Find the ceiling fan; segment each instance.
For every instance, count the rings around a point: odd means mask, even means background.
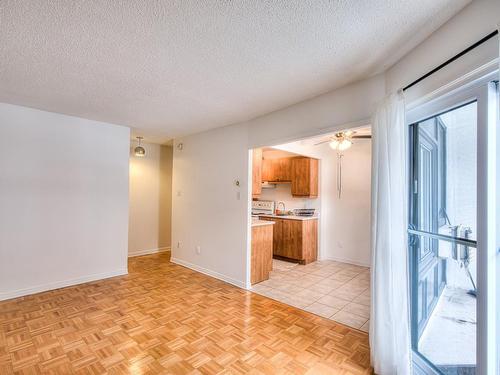
[[[328,142],[330,147],[335,150],[342,151],[346,150],[351,147],[353,143],[352,139],[371,139],[371,135],[365,135],[361,134],[356,136],[356,131],[341,131],[343,132],[338,132],[331,136],[327,139],[315,144],[315,146],[318,145],[323,144]]]
[[[329,142],[329,145],[332,149],[337,151],[337,189],[338,197],[340,200],[342,193],[342,165],[343,151],[351,147],[353,143],[352,139],[372,139],[371,135],[366,134],[366,135],[361,134],[357,135],[355,131],[345,131],[341,132],[338,132],[331,136],[327,139],[315,144],[315,146]]]

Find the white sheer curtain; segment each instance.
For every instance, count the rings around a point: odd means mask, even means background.
[[[407,230],[407,175],[406,171],[407,157],[407,133],[405,123],[405,107],[402,93],[390,95],[380,104],[372,121],[372,242],[371,287],[372,298],[371,307],[370,332],[371,361],[376,374],[385,375],[405,375],[411,373],[410,324],[409,313],[408,261]]]

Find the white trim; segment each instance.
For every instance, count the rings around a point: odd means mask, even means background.
[[[176,258],[170,258],[170,262],[186,267],[193,270],[204,274],[223,281],[231,284],[243,289],[247,289],[245,283],[239,280],[234,279],[230,277],[217,272],[205,268],[189,262]]]
[[[406,111],[408,112],[429,102],[435,100],[439,100],[443,97],[468,88],[471,86],[476,86],[492,79],[492,75],[498,70],[499,58],[497,58],[477,68],[442,86],[433,91],[418,98],[406,104]]]
[[[321,258],[318,260],[331,260],[339,262],[351,264],[359,266],[366,267],[370,268],[370,263],[367,263],[355,261],[349,259],[338,257],[326,256],[328,257]]]
[[[76,285],[98,280],[119,276],[125,275],[129,274],[127,268],[123,268],[114,271],[95,274],[67,280],[48,283],[35,286],[28,288],[12,291],[0,293],[0,301],[29,295],[52,290]]]
[[[171,247],[169,246],[167,247],[163,247],[152,249],[141,250],[128,253],[128,258],[133,257],[146,255],[158,253],[162,252],[171,251]]]

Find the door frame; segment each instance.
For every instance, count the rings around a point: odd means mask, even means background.
[[[409,109],[406,114],[406,129],[410,133],[410,125],[425,120],[473,101],[477,101],[477,240],[477,297],[476,314],[477,318],[476,339],[476,374],[493,374],[497,370],[498,344],[497,332],[499,323],[495,315],[497,304],[497,276],[498,250],[500,246],[500,237],[496,233],[497,223],[500,219],[497,209],[497,185],[500,189],[500,171],[497,177],[497,161],[499,165],[500,145],[500,131],[497,131],[498,125],[498,70],[489,73],[478,79],[413,108]],[[440,372],[417,352],[413,350],[415,367],[434,373]],[[412,345],[414,342],[414,332],[412,332]],[[410,148],[408,154],[410,159],[412,150]],[[411,167],[412,160],[407,160]]]

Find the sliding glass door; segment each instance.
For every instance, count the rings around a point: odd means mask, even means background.
[[[495,263],[497,241],[495,228],[498,211],[494,203],[497,195],[495,166],[497,146],[490,138],[496,139],[497,120],[492,116],[498,109],[496,85],[486,78],[481,82],[410,111],[408,115],[410,137],[409,245],[411,300],[412,342],[415,372],[423,374],[433,373],[450,375],[487,374],[496,364],[497,349],[495,345],[496,335],[494,327],[498,320],[495,307],[497,277]]]

